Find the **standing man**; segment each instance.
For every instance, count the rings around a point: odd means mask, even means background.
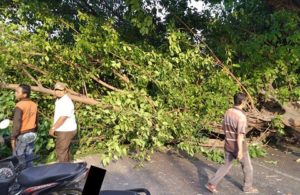
[[[70,148],[70,144],[73,138],[75,137],[77,128],[74,111],[74,105],[71,99],[68,95],[66,91],[66,84],[59,82],[55,84],[55,92],[57,96],[62,98],[57,99],[55,103],[54,124],[50,130],[49,131],[49,135],[55,137],[56,139],[56,152],[58,159],[59,162],[69,162],[71,159]]]
[[[253,180],[253,169],[248,151],[248,148],[246,143],[245,138],[247,123],[247,119],[245,114],[242,109],[246,106],[246,95],[242,93],[237,93],[234,97],[234,107],[229,109],[225,114],[223,124],[223,128],[225,135],[225,148],[224,146],[225,154],[225,164],[219,168],[213,178],[211,178],[206,186],[207,189],[215,194],[217,191],[216,186],[221,180],[230,170],[233,164],[233,160],[235,159],[239,160],[242,167],[244,175],[244,184],[243,191],[246,193],[258,193],[258,190],[252,186]]]
[[[38,116],[37,104],[30,100],[31,88],[30,86],[24,84],[20,84],[16,89],[15,95],[18,102],[15,107],[13,121],[13,129],[11,139],[11,145],[13,150],[13,154],[19,156],[24,156],[26,160],[34,159],[33,158],[34,143],[36,136],[35,132],[38,126],[38,119],[37,114]],[[28,167],[33,165],[32,162],[28,162],[27,165]]]

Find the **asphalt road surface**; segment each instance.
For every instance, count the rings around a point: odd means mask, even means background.
[[[123,190],[133,188],[139,188],[143,187],[148,189],[154,195],[200,195],[211,194],[206,190],[204,186],[220,165],[211,162],[199,155],[195,157],[191,158],[183,154],[181,154],[173,150],[162,152],[156,152],[152,157],[150,162],[145,162],[142,168],[137,168],[137,162],[129,158],[124,158],[112,163],[106,167],[107,173],[101,190]],[[254,169],[254,186],[258,188],[261,194],[266,195],[300,195],[300,164],[295,161],[300,158],[298,153],[289,153],[283,152],[270,148],[267,157],[254,159],[252,162]],[[218,187],[219,194],[230,195],[243,194],[242,187],[243,177],[242,170],[239,164],[235,164],[228,175],[222,180]],[[95,166],[103,167],[100,162],[100,155],[91,155],[81,159]]]

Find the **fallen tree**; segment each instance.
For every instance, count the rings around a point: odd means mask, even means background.
[[[78,102],[91,105],[100,104],[100,102],[94,99],[86,97],[86,96],[79,94],[81,95],[75,95],[69,94],[70,98],[75,101]],[[60,97],[54,92],[56,91],[40,86],[31,86],[31,89],[34,91],[39,92],[44,94],[48,94],[50,95]],[[0,86],[0,88],[5,89],[11,89],[15,90],[18,86],[18,84],[7,84],[1,83]]]
[[[56,81],[66,82],[71,90],[71,98],[81,104],[76,104],[76,116],[79,124],[80,152],[102,150],[104,162],[132,153],[139,159],[145,159],[150,152],[172,142],[179,148],[193,154],[193,144],[199,146],[203,138],[209,136],[208,130],[223,133],[220,125],[225,110],[232,106],[232,96],[238,91],[246,92],[249,102],[247,113],[249,121],[249,129],[257,129],[264,138],[268,132],[277,132],[274,121],[279,121],[292,128],[298,128],[297,109],[289,107],[281,112],[269,109],[259,101],[261,89],[274,94],[284,102],[296,101],[300,93],[296,86],[300,81],[297,73],[299,44],[297,36],[299,32],[297,16],[285,12],[272,13],[256,0],[251,3],[240,1],[233,1],[220,17],[207,16],[200,30],[193,26],[189,27],[192,22],[175,11],[168,15],[176,18],[174,25],[166,25],[165,30],[154,32],[147,37],[136,38],[133,28],[126,29],[110,20],[80,12],[76,13],[71,17],[59,18],[46,11],[47,3],[43,4],[42,9],[38,5],[29,5],[25,2],[7,9],[6,13],[17,10],[25,4],[24,11],[15,15],[21,18],[1,22],[1,18],[11,16],[0,17],[0,65],[1,89],[15,89],[17,83],[29,83],[34,91],[55,96],[54,91],[44,86],[53,86]],[[37,150],[49,154],[53,152],[54,144],[49,138],[47,132],[51,122],[54,107],[52,98],[39,96],[34,100],[38,101],[43,116]],[[1,90],[1,103],[4,109],[0,112],[1,116],[9,116],[14,103],[11,93]],[[145,32],[150,30],[151,17],[146,16],[146,24],[138,20],[137,26]],[[129,42],[123,31],[129,32],[135,38]],[[215,142],[221,143],[215,140],[201,145],[206,147]],[[31,20],[26,19],[28,15],[32,16]],[[195,32],[201,32],[201,37]],[[110,107],[119,109],[105,109]]]
[[[276,116],[281,116],[282,121],[284,125],[291,128],[296,132],[295,136],[300,136],[300,103],[296,102],[285,103],[282,107],[284,110],[284,114],[280,115],[273,112],[268,111],[265,109],[258,111],[258,109],[250,109],[246,112],[248,119],[248,131],[254,129],[259,130],[263,132],[270,129],[266,128],[271,126],[269,125]],[[81,94],[74,95],[68,94],[73,101],[90,105],[100,105],[101,103],[95,99],[89,98]],[[56,91],[40,86],[31,86],[32,90],[41,93],[59,97],[55,92]],[[222,141],[215,139],[209,139],[209,141],[200,145],[206,147],[222,147]],[[15,90],[18,86],[18,84],[4,84],[0,84],[0,88],[5,89],[11,89]],[[220,124],[215,124],[213,132],[220,134],[224,134],[224,133]],[[101,108],[110,108],[113,106],[107,106]],[[266,134],[262,134],[263,137]],[[258,139],[262,141],[259,137]]]
[[[299,140],[300,138],[300,106],[299,102],[291,102],[284,105],[283,108],[285,111],[285,112],[282,117],[283,123],[288,127],[292,128],[294,131],[294,136],[296,136]]]

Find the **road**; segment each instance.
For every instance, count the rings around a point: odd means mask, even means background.
[[[198,155],[192,158],[173,150],[169,150],[164,152],[157,152],[153,154],[150,162],[145,162],[143,168],[138,168],[136,162],[129,158],[124,158],[112,163],[105,168],[107,172],[102,188],[102,190],[112,189],[116,190],[120,190],[143,187],[148,189],[154,195],[202,195],[211,194],[206,190],[204,186],[220,165],[214,163],[207,160],[202,156]],[[253,160],[254,174],[254,185],[260,190],[259,194],[268,195],[300,195],[300,163],[295,162],[299,157],[299,153],[288,153],[269,148],[267,157],[259,158]],[[228,175],[221,182],[218,187],[219,194],[229,195],[244,194],[241,190],[242,186],[243,176],[240,165],[236,163]],[[87,163],[97,166],[102,167],[99,155],[91,155],[83,158]]]

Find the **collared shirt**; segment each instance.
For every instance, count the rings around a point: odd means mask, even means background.
[[[234,154],[235,155],[237,155],[238,151],[238,147],[237,140],[238,134],[246,134],[247,123],[247,119],[245,113],[241,110],[237,108],[234,107],[227,110],[225,114],[223,124],[223,128],[225,135],[225,150]],[[242,143],[245,144],[246,142]],[[245,148],[247,147],[242,147]]]
[[[56,131],[73,131],[77,129],[77,125],[74,112],[74,105],[71,99],[68,95],[64,95],[64,96],[56,100],[55,104],[54,123],[55,124],[60,117],[66,116],[67,118],[63,124],[58,128],[57,127]]]

